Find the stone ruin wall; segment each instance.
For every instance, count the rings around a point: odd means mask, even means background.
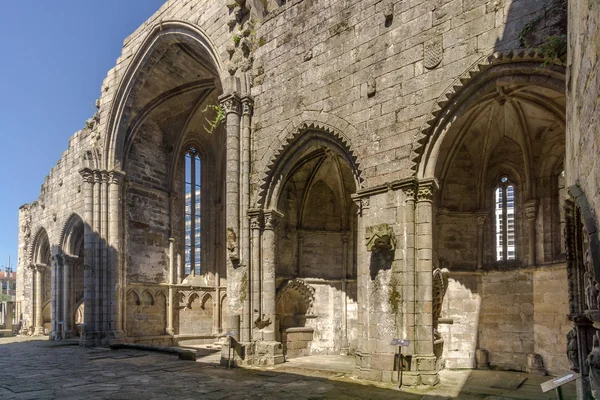
[[[581,0],[569,2],[569,46],[568,61],[570,69],[567,92],[568,106],[567,112],[568,130],[567,139],[566,180],[567,187],[579,184],[586,196],[591,208],[595,214],[596,225],[598,224],[600,213],[600,155],[600,103],[599,98],[600,92],[600,4],[597,0]]]
[[[78,132],[70,138],[68,147],[42,184],[40,195],[36,201],[22,206],[19,211],[19,223],[17,285],[17,301],[22,303],[22,308],[24,324],[29,325],[33,324],[33,271],[28,267],[31,261],[33,242],[41,229],[45,229],[48,236],[51,251],[55,251],[60,246],[61,234],[70,216],[76,214],[83,218],[83,202],[82,189],[84,182],[79,171],[88,165],[84,157],[86,152],[93,148],[93,135],[88,128]]]
[[[567,333],[573,327],[567,317],[568,311],[567,275],[563,264],[530,270],[503,272],[488,272],[475,276],[471,274],[451,274],[448,292],[445,297],[442,312],[442,318],[451,320],[452,324],[440,324],[440,331],[445,341],[443,356],[446,368],[477,368],[475,350],[479,348],[488,351],[490,367],[524,371],[527,364],[527,354],[536,353],[542,356],[546,370],[553,375],[559,374],[569,367],[562,344]]]

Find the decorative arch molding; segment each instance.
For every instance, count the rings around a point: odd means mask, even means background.
[[[198,26],[186,21],[178,20],[169,20],[160,22],[152,27],[143,42],[137,50],[120,81],[109,111],[105,138],[103,142],[103,146],[106,155],[102,164],[106,170],[120,169],[125,152],[125,139],[127,130],[122,122],[129,98],[138,80],[143,77],[143,69],[153,62],[153,52],[158,43],[178,43],[183,42],[198,46],[207,55],[210,66],[222,80],[224,76],[222,63],[217,51],[217,47],[206,33]]]
[[[33,237],[35,238],[31,242],[30,246],[28,250],[29,258],[29,264],[33,264],[37,262],[38,254],[40,248],[44,240],[45,240],[50,248],[50,244],[49,237],[47,231],[44,227],[38,227],[35,235]]]
[[[280,302],[282,297],[289,291],[294,291],[298,293],[301,297],[306,305],[307,309],[307,315],[311,315],[313,312],[313,306],[315,298],[315,289],[311,286],[304,280],[299,278],[295,278],[287,281],[283,284],[277,292],[276,301],[276,305]]]
[[[134,299],[136,304],[134,305],[139,306],[141,303],[140,298],[141,300],[141,298],[139,294],[136,290],[132,289],[131,288],[128,292],[127,290],[126,299],[128,299],[131,295],[135,296],[133,297]]]
[[[263,158],[263,160],[269,160],[264,173],[259,182],[259,192],[257,198],[257,205],[264,207],[269,207],[279,186],[286,170],[293,167],[293,162],[300,151],[313,144],[318,143],[332,150],[345,159],[352,170],[356,184],[357,190],[364,186],[364,179],[360,166],[360,156],[356,150],[350,138],[354,138],[358,136],[356,129],[348,122],[336,116],[325,113],[319,113],[311,119],[290,122],[283,131],[281,140],[275,140]]]
[[[59,248],[65,253],[72,256],[77,256],[77,254],[69,254],[73,247],[73,236],[76,230],[81,226],[81,240],[83,240],[83,232],[84,226],[83,219],[76,213],[72,213],[67,220],[67,221],[63,226],[60,233]],[[81,244],[83,245],[83,241]]]
[[[480,101],[478,93],[486,92],[500,83],[537,86],[553,90],[559,93],[565,93],[565,65],[563,59],[555,59],[546,65],[547,60],[536,51],[529,51],[522,50],[496,53],[482,58],[475,63],[453,82],[443,94],[435,102],[431,113],[431,117],[415,136],[411,153],[412,167],[417,178],[422,179],[434,178],[435,168],[438,152],[444,135],[456,120],[467,112]],[[552,104],[542,102],[538,99],[530,98],[527,100],[548,111],[557,117],[561,121],[565,121],[565,111]]]
[[[200,308],[204,310],[208,301],[213,299],[213,297],[210,293],[206,293],[202,296],[201,301],[201,303]]]

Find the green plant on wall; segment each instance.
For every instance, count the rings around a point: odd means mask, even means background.
[[[208,104],[201,112],[207,112],[211,110],[215,112],[215,115],[213,119],[205,118],[205,119],[209,126],[203,126],[207,133],[211,133],[220,125],[224,123],[225,119],[225,112],[222,106],[220,105]]]

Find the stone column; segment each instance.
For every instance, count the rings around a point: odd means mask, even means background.
[[[416,189],[413,185],[403,189],[405,196],[404,210],[406,235],[406,255],[403,272],[405,285],[403,297],[408,300],[404,301],[403,320],[403,325],[401,333],[402,337],[411,340],[411,348],[408,350],[415,354],[414,346],[415,340],[415,308],[416,304],[415,289],[416,289],[415,258],[416,253],[415,248],[415,209]]]
[[[174,246],[175,238],[169,238],[169,270],[168,281],[169,285],[168,289],[167,310],[167,334],[174,335],[173,320],[173,316],[174,306],[173,302],[174,294],[174,259],[175,255]]]
[[[484,237],[484,231],[485,223],[488,213],[487,211],[480,211],[476,213],[477,229],[477,269],[481,271],[483,264]]]
[[[250,223],[250,228],[252,233],[251,256],[250,271],[249,275],[250,289],[249,291],[251,300],[251,321],[252,327],[250,340],[255,340],[262,339],[262,334],[257,326],[254,325],[254,321],[260,320],[262,316],[261,293],[261,229],[262,215],[260,210],[255,209],[249,211]]]
[[[415,274],[416,290],[415,353],[413,357],[413,369],[419,376],[421,384],[434,385],[440,381],[437,373],[436,358],[433,352],[433,318],[432,314],[433,308],[433,197],[436,184],[432,181],[420,182],[417,193],[415,238],[416,250],[416,263]]]
[[[343,269],[342,278],[342,311],[343,309],[342,318],[342,332],[341,355],[348,355],[349,347],[347,331],[347,315],[348,311],[347,302],[347,288],[349,256],[348,251],[349,248],[350,232],[345,230],[342,234],[342,271]]]
[[[95,235],[93,229],[94,214],[93,210],[94,196],[93,198],[94,174],[92,170],[86,168],[80,171],[84,181],[83,188],[84,214],[84,275],[84,323],[82,337],[82,344],[87,346],[94,345],[95,335],[95,330],[93,309],[94,303],[94,285],[95,245]]]
[[[34,335],[44,335],[43,317],[42,312],[43,298],[42,275],[46,268],[45,265],[37,264],[34,269],[35,277],[35,316]]]
[[[73,337],[73,309],[72,305],[74,300],[72,297],[71,278],[72,274],[72,263],[69,257],[63,255],[63,338],[66,339]]]
[[[272,210],[265,213],[262,255],[263,265],[262,284],[262,293],[263,299],[262,303],[263,313],[262,318],[263,322],[266,326],[263,330],[263,337],[265,341],[275,341],[278,328],[276,318],[276,244],[276,232],[281,216],[277,211]]]
[[[108,245],[106,268],[109,274],[109,287],[107,291],[107,312],[109,336],[109,342],[114,343],[120,342],[124,339],[123,317],[124,297],[123,293],[124,281],[120,248],[121,250],[121,235],[122,213],[121,196],[125,174],[121,171],[113,170],[108,175],[107,183],[108,187],[107,200],[108,204],[107,209],[107,216],[105,228],[105,234]]]
[[[107,172],[101,172],[102,185],[100,192],[101,203],[99,239],[101,255],[101,259],[100,270],[102,275],[101,290],[98,295],[101,309],[101,317],[102,325],[101,330],[108,340],[108,333],[112,331],[113,321],[111,317],[111,302],[112,286],[111,282],[112,278],[112,272],[109,266],[108,254],[109,240],[109,227],[109,198],[108,189],[110,180]]]
[[[60,339],[61,335],[60,329],[61,329],[62,300],[61,298],[62,294],[61,285],[62,281],[61,260],[59,260],[59,254],[54,247],[52,250],[52,258],[50,270],[51,274],[51,330],[50,335],[51,339],[56,340]]]
[[[226,115],[226,216],[227,246],[229,254],[229,258],[228,265],[237,266],[239,262],[240,252],[239,253],[240,217],[239,209],[240,205],[240,116],[241,112],[240,107],[240,100],[236,92],[221,96],[219,99]]]
[[[96,340],[100,340],[101,320],[101,310],[100,306],[101,296],[101,272],[100,268],[102,260],[102,255],[100,231],[101,227],[101,197],[102,177],[100,171],[94,171],[93,202],[93,213],[94,217],[92,226],[94,239],[94,252],[95,258],[92,272],[94,277],[93,296],[93,323]]]
[[[241,99],[242,105],[241,154],[241,188],[240,217],[242,225],[241,230],[241,236],[242,240],[241,249],[241,257],[242,263],[248,265],[250,261],[250,222],[248,214],[248,210],[250,203],[250,164],[251,134],[251,120],[254,102],[252,97],[247,96]]]
[[[524,208],[527,221],[528,231],[528,266],[536,266],[536,229],[535,225],[536,223],[537,207],[538,203],[537,200],[530,200],[524,204]]]

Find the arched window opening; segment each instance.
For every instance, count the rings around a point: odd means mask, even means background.
[[[516,260],[515,234],[515,187],[506,176],[503,176],[495,190],[495,210],[496,260],[501,261]]]
[[[194,276],[200,274],[201,268],[201,167],[201,160],[196,148],[190,147],[185,156],[185,273]]]

